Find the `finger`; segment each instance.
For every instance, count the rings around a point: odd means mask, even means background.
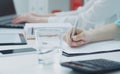
[[[82,37],[83,36],[78,36],[84,31],[80,29],[77,29],[77,30],[74,36],[72,37],[73,41],[78,41],[82,39],[78,39]]]
[[[77,42],[72,42],[71,47],[78,47],[83,45],[87,43],[84,41],[79,41]]]
[[[72,42],[68,40],[66,34],[64,37],[64,40],[70,47]]]
[[[82,33],[79,34],[72,37],[73,41],[78,41],[82,40],[85,41],[85,35]]]
[[[27,22],[27,20],[25,16],[23,14],[22,16],[18,16],[15,20],[13,20],[14,25],[15,24],[23,22]]]
[[[67,44],[70,45],[71,45],[72,39],[71,38],[72,28],[70,29],[69,30],[65,35],[64,38]]]
[[[21,18],[22,20],[22,16],[16,16],[12,22],[14,24],[16,24],[16,21],[20,20]]]
[[[21,19],[14,21],[15,24],[19,23],[26,22],[26,20],[22,19]]]
[[[68,41],[72,41],[71,35],[72,35],[73,28],[72,28],[67,32],[66,36]]]
[[[76,35],[78,36],[73,36],[72,39],[74,41],[81,41],[79,40],[85,41],[85,37],[80,35]]]
[[[77,29],[76,34],[75,35],[79,34],[84,31],[80,29]]]

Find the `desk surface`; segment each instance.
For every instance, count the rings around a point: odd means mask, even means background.
[[[67,57],[60,55],[58,59],[55,60],[57,60],[56,63],[55,63],[51,65],[41,66],[43,65],[38,64],[38,60],[37,59],[36,54],[22,55],[16,56],[4,57],[0,57],[0,74],[80,74],[80,73],[72,71],[73,70],[60,66],[59,62],[60,63],[61,62],[68,61],[83,60],[103,58],[112,60],[117,61],[119,61],[120,63],[120,57],[119,59],[120,53],[120,52],[116,52],[112,53],[107,53],[101,54],[89,55],[83,56],[71,57]],[[31,47],[35,47],[35,41],[33,40],[28,40],[28,45],[24,45],[8,46],[0,46],[0,50],[3,50],[15,48],[20,48]],[[18,33],[25,32],[23,30],[9,29],[10,30],[6,29],[0,29],[0,33],[3,32],[1,33],[5,32],[3,33],[8,32],[13,32],[15,33],[18,32],[16,33],[20,32]],[[109,73],[110,74],[120,74],[120,70],[119,72]]]

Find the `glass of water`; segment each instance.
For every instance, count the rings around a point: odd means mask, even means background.
[[[62,30],[55,28],[49,28],[41,27],[43,28],[39,28],[35,30],[36,43],[37,51],[38,49],[39,59],[39,63],[42,64],[50,64],[55,62],[56,57],[56,53],[58,53],[58,49],[62,48],[61,47],[61,45],[62,41],[61,43],[62,39],[61,41],[62,37]]]

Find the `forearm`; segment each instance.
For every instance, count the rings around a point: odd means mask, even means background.
[[[69,16],[74,15],[78,15],[78,14],[77,10],[73,10],[75,11],[71,11],[61,12],[56,13],[53,15],[60,16]]]
[[[50,14],[38,14],[35,16],[42,17],[49,17],[56,16],[56,15],[52,13]]]
[[[55,14],[52,13],[50,14],[43,15],[46,17],[57,16]]]
[[[31,20],[31,23],[48,23],[48,17],[41,17],[43,18],[39,17],[35,17],[37,18],[32,18],[35,20]]]
[[[91,33],[89,41],[92,42],[100,41],[107,40],[115,39],[115,37],[120,30],[115,24],[110,24],[112,25],[107,25],[100,28],[96,28],[96,29],[90,31]]]

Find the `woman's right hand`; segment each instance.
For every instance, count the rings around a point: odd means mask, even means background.
[[[71,47],[78,47],[87,43],[86,35],[84,31],[80,29],[77,29],[77,30],[74,36],[71,36],[73,31],[73,28],[72,28],[64,35],[64,39],[67,44]]]

